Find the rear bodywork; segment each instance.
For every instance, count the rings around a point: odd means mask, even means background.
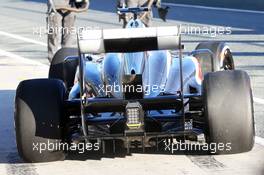
[[[66,102],[67,116],[80,116],[81,128],[81,135],[79,139],[88,141],[94,139],[103,141],[108,140],[123,140],[129,151],[131,143],[136,142],[143,148],[148,145],[150,140],[156,140],[157,142],[162,138],[168,138],[185,137],[196,139],[198,135],[203,134],[202,118],[201,91],[202,72],[197,59],[191,55],[182,57],[182,46],[178,27],[144,28],[143,24],[138,20],[131,20],[128,26],[132,26],[125,29],[96,30],[84,31],[79,35],[79,57],[75,57],[79,62],[79,68],[76,75],[76,82],[69,93],[69,97]],[[133,27],[134,25],[141,26],[141,28]],[[75,59],[71,57],[66,59]],[[158,143],[154,144],[158,147]]]

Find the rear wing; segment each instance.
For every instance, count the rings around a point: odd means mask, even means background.
[[[153,50],[176,50],[181,48],[179,28],[174,26],[167,27],[161,27],[139,28],[113,29],[84,30],[79,33],[78,38],[78,42],[80,53],[88,53],[95,54],[113,52],[135,52]]]

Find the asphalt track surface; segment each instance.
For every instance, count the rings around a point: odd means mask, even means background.
[[[210,7],[219,7],[230,8],[241,9],[254,10],[258,10],[263,11],[264,9],[264,2],[261,0],[243,0],[243,3],[241,3],[241,0],[231,0],[233,1],[225,0],[165,0],[162,2],[176,3],[181,4],[200,5]]]
[[[215,40],[226,41],[230,46],[234,55],[236,68],[247,71],[250,75],[254,98],[256,136],[256,143],[252,151],[242,154],[219,156],[188,154],[177,152],[173,156],[169,153],[163,153],[159,154],[154,152],[143,154],[139,152],[128,155],[119,154],[115,155],[110,154],[93,156],[81,155],[80,156],[72,155],[68,156],[66,161],[61,161],[49,163],[33,164],[23,163],[19,157],[16,148],[13,124],[13,105],[16,87],[19,81],[30,78],[47,77],[48,65],[47,56],[46,37],[45,33],[37,33],[37,29],[41,28],[45,30],[45,18],[46,4],[35,1],[27,1],[12,0],[0,3],[0,99],[0,174],[36,175],[37,174],[79,174],[83,173],[92,174],[173,174],[254,174],[264,175],[264,145],[263,141],[264,135],[264,43],[264,24],[263,22],[264,14],[256,12],[249,12],[215,9],[207,9],[191,7],[171,6],[167,24],[155,18],[153,24],[154,26],[169,25],[182,25],[182,29],[194,26],[211,28],[218,27],[231,27],[232,33],[213,37],[209,35],[194,34],[190,35],[184,34],[182,38],[185,45],[185,53],[192,51],[199,42],[210,40]],[[84,26],[108,28],[116,28],[121,26],[114,11],[115,5],[113,0],[97,0],[96,4],[92,2],[90,12],[78,16],[77,26]]]

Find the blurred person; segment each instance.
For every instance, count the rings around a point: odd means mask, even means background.
[[[47,18],[48,40],[48,59],[51,63],[53,57],[58,50],[63,47],[72,47],[75,43],[76,35],[72,34],[73,29],[75,25],[76,15],[76,13],[84,12],[88,10],[89,4],[89,0],[48,0],[47,3]]]
[[[158,10],[159,17],[164,21],[166,21],[166,17],[168,12],[169,7],[162,8],[161,4],[161,0],[118,0],[118,7],[125,7],[129,8],[134,7],[148,7],[149,11],[147,12],[142,13],[139,18],[140,18],[145,25],[146,26],[148,27],[151,26],[151,22],[153,17],[152,8],[152,6],[156,7]],[[124,15],[119,15],[119,21],[123,20],[123,26],[125,29],[125,27],[128,22],[133,16],[133,14],[122,14]]]
[[[129,8],[134,7],[139,7],[143,6],[148,7],[149,11],[147,12],[142,13],[139,17],[146,26],[149,27],[151,24],[151,20],[153,15],[152,12],[151,8],[153,4],[154,0],[118,0],[118,7],[125,7]],[[127,14],[126,14],[119,16],[119,20],[123,20],[123,26],[125,29],[125,27],[128,22],[133,16],[134,15],[129,13]]]

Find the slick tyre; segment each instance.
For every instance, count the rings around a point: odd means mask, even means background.
[[[253,106],[252,93],[250,85],[250,81],[249,77],[247,73],[243,71],[236,70],[234,71],[222,71],[214,72],[206,74],[203,82],[204,106],[206,128],[206,139],[209,144],[216,144],[218,147],[213,153],[218,154],[226,154],[239,153],[246,152],[251,150],[254,144],[254,125]],[[225,149],[219,149],[219,145]]]
[[[63,139],[64,118],[63,105],[66,90],[62,81],[54,79],[36,79],[23,81],[18,85],[16,92],[15,105],[15,114],[14,114],[16,138],[17,147],[20,157],[26,162],[47,162],[52,161],[63,160],[65,156],[63,151],[58,147],[56,147]]]

